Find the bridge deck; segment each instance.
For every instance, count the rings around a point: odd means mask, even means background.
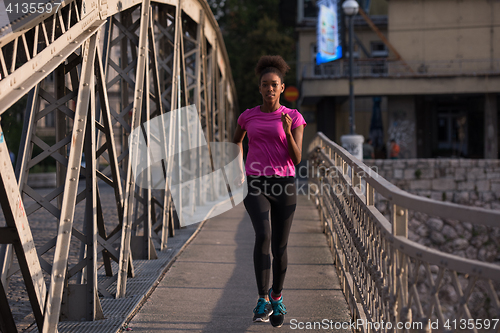
[[[269,323],[252,324],[252,311],[257,299],[257,292],[252,259],[254,236],[252,225],[243,203],[233,209],[208,221],[193,241],[187,246],[148,300],[128,325],[135,332],[185,331],[202,332],[268,332],[271,327]],[[286,332],[297,327],[298,322],[319,322],[326,319],[336,322],[348,322],[350,318],[348,307],[340,287],[332,262],[332,257],[326,243],[326,239],[320,228],[319,217],[316,209],[306,196],[299,196],[297,209],[289,241],[289,265],[283,293],[288,312],[283,328]],[[316,326],[317,330],[306,331],[326,331]],[[343,333],[351,330],[338,330]]]

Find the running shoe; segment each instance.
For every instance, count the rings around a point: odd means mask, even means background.
[[[264,298],[259,298],[257,305],[254,309],[253,311],[254,313],[253,322],[268,322],[269,320],[269,316],[273,313],[273,309],[272,308],[271,303]]]
[[[270,317],[270,321],[273,327],[280,327],[283,325],[284,319],[284,315],[287,313],[285,305],[283,303],[283,296],[281,296],[279,300],[276,301],[272,299],[271,294],[272,289],[270,289],[269,292],[269,297],[273,312],[271,316]]]

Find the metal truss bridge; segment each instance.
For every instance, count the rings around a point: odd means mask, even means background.
[[[125,298],[129,278],[133,277],[135,259],[156,259],[155,241],[164,250],[178,223],[169,190],[142,189],[135,184],[133,174],[134,157],[128,147],[128,135],[137,127],[146,125],[149,120],[188,105],[195,105],[206,140],[212,142],[230,142],[236,107],[235,89],[221,32],[207,2],[202,0],[70,0],[56,1],[40,0],[33,9],[5,1],[5,11],[0,29],[0,116],[16,103],[26,99],[23,132],[16,167],[11,166],[4,130],[0,128],[0,203],[6,223],[0,230],[1,255],[0,320],[1,332],[18,332],[5,292],[11,277],[20,271],[28,294],[34,318],[40,332],[56,332],[60,319],[93,321],[103,318],[100,297]],[[49,162],[57,171],[56,188],[44,194],[28,185],[29,170]],[[36,247],[30,225],[33,215],[42,211],[48,214],[57,232]],[[193,197],[185,198],[177,213],[224,191],[218,184],[207,184]],[[116,208],[111,218],[102,212],[101,186],[111,186]],[[191,131],[189,123],[179,121],[166,132],[175,136],[167,142],[181,146],[174,133]],[[168,141],[161,135],[146,133],[147,140],[161,144]],[[196,169],[188,155],[178,162],[188,170]],[[54,123],[53,139],[48,139],[46,124]],[[106,279],[98,278],[99,267],[104,267]]]

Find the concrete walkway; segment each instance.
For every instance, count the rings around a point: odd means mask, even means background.
[[[285,304],[288,312],[283,327],[275,330],[269,323],[253,323],[252,318],[257,299],[257,290],[253,268],[252,258],[254,239],[254,231],[243,204],[206,222],[200,232],[181,254],[148,300],[130,322],[129,327],[135,332],[268,332],[272,331],[341,332],[350,332],[316,324],[316,329],[307,329],[307,322],[329,322],[349,322],[350,316],[348,308],[332,264],[332,257],[326,243],[326,239],[320,228],[318,212],[306,196],[299,196],[288,248],[289,264],[283,292]]]

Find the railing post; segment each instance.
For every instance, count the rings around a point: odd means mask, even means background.
[[[367,180],[366,183],[366,205],[368,206],[372,206],[376,203],[374,202],[375,196],[374,189],[372,185],[371,186]]]
[[[411,320],[411,313],[406,313],[410,311],[407,306],[408,294],[408,281],[407,262],[404,254],[397,249],[393,249],[393,260],[391,261],[393,278],[393,295],[396,295],[398,290],[398,283],[400,282],[399,291],[399,295],[395,305],[395,317],[398,322],[405,322],[407,317],[410,322]],[[392,205],[392,231],[394,236],[401,236],[407,238],[408,236],[408,210],[398,205]],[[397,332],[403,332],[403,329],[397,329]]]

